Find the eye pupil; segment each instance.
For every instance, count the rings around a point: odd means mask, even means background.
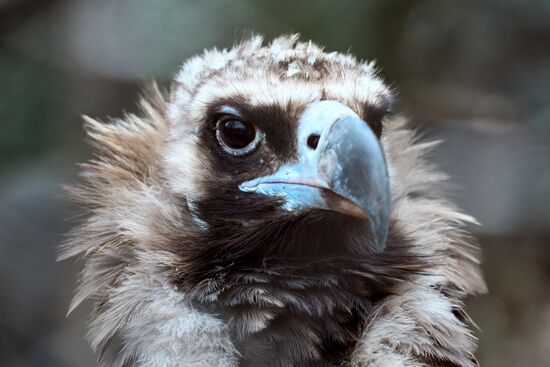
[[[256,134],[256,132],[253,126],[243,121],[239,120],[228,120],[221,122],[221,136],[224,141],[226,145],[233,149],[242,149],[246,147],[254,141]]]

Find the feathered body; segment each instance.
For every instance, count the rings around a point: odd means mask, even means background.
[[[434,143],[420,143],[402,118],[383,118],[393,96],[369,64],[362,63],[347,54],[327,53],[311,42],[299,43],[296,36],[284,36],[265,46],[257,36],[227,51],[209,51],[184,63],[167,101],[154,86],[141,101],[143,113],[104,123],[86,117],[86,128],[97,157],[83,166],[83,182],[69,190],[74,198],[87,207],[89,217],[73,231],[60,257],[83,256],[86,260],[81,283],[70,309],[89,297],[96,301],[88,338],[105,366],[475,366],[475,342],[461,301],[468,295],[486,291],[479,269],[479,253],[463,226],[474,219],[457,211],[438,190],[447,177],[435,170],[426,157]],[[369,230],[363,221],[327,211],[311,211],[291,214],[280,209],[277,198],[261,199],[237,190],[238,183],[252,175],[268,174],[297,156],[293,142],[298,118],[310,103],[323,100],[340,101],[368,121],[379,137],[389,171],[391,195],[391,213],[385,251],[379,253],[369,248]],[[216,151],[208,115],[218,106],[230,103],[241,107],[260,124],[268,140],[256,156],[234,160]]]

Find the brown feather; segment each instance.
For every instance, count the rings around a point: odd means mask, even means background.
[[[392,93],[382,82],[371,64],[360,63],[351,56],[324,52],[312,42],[298,42],[297,36],[284,36],[263,47],[261,38],[253,38],[228,51],[209,51],[188,61],[180,71],[168,102],[154,84],[140,102],[142,113],[104,123],[85,116],[85,128],[96,157],[82,166],[82,181],[68,190],[70,195],[87,209],[87,219],[71,232],[61,251],[60,259],[83,255],[85,262],[80,284],[70,310],[89,297],[97,302],[88,335],[104,366],[197,366],[274,365],[278,365],[421,366],[475,366],[475,342],[462,302],[466,296],[487,291],[479,268],[480,252],[464,226],[476,220],[458,211],[441,193],[446,179],[430,162],[428,155],[435,144],[420,142],[402,118],[382,119],[380,114],[392,100]],[[380,118],[381,143],[388,162],[392,194],[392,215],[388,251],[380,255],[354,248],[358,237],[354,233],[339,242],[345,251],[336,256],[326,247],[338,234],[324,231],[317,221],[286,220],[275,209],[277,202],[249,203],[251,212],[242,213],[225,201],[227,193],[213,197],[222,183],[228,186],[246,172],[232,173],[223,165],[215,166],[211,149],[202,145],[208,106],[224,98],[236,98],[252,108],[274,105],[295,113],[309,103],[322,99],[335,99],[375,121]],[[273,169],[284,162],[273,145],[261,161],[251,163],[249,173]],[[205,234],[197,224],[196,209],[221,232]],[[316,241],[308,237],[316,231],[320,234]],[[237,222],[230,214],[243,216]],[[362,234],[360,225],[351,228]]]

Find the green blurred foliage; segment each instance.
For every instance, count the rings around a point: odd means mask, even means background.
[[[2,83],[0,95],[0,120],[2,124],[0,135],[0,171],[33,159],[38,155],[44,155],[56,150],[63,149],[66,137],[65,132],[66,125],[64,122],[69,118],[65,104],[68,99],[68,89],[65,75],[44,64],[20,55],[5,55],[0,55],[0,79]]]

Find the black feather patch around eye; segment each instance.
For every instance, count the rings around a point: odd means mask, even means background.
[[[253,125],[256,130],[272,152],[274,157],[262,157],[269,161],[275,158],[284,161],[290,159],[295,154],[295,134],[296,122],[301,111],[301,106],[271,104],[253,105],[248,104],[244,98],[231,97],[231,98],[218,100],[212,103],[208,109],[205,118],[209,123],[210,126],[216,126],[220,116],[227,115],[235,115],[235,120],[239,120]]]

